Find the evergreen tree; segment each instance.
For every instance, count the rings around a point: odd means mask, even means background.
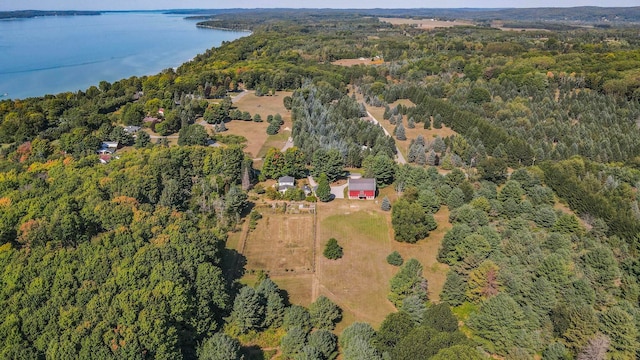
[[[638,332],[634,318],[620,307],[613,307],[600,314],[600,331],[609,338],[610,342],[608,355],[612,358],[625,359],[635,358],[639,348],[638,339]]]
[[[326,297],[321,295],[316,301],[309,306],[309,312],[313,326],[317,329],[331,330],[335,328],[335,324],[341,320],[342,316],[342,310],[334,303]]]
[[[419,165],[425,165],[429,163],[429,161],[426,155],[425,150],[423,146],[419,146],[418,148],[416,157],[415,162]],[[435,159],[432,161],[435,166]]]
[[[374,338],[376,333],[369,323],[365,323],[359,322],[355,322],[350,325],[344,329],[339,338],[339,344],[341,348],[345,349],[349,347],[356,339],[358,339],[367,343],[371,343]]]
[[[266,130],[266,133],[269,135],[274,135],[278,133],[280,129],[280,125],[275,121],[272,121],[268,126]]]
[[[264,317],[264,306],[261,300],[260,295],[256,293],[254,289],[248,286],[246,286],[241,289],[234,302],[232,314],[231,314],[233,322],[241,333],[245,333],[250,330],[259,328],[262,325]]]
[[[431,327],[436,330],[440,332],[455,332],[458,328],[458,321],[451,311],[448,304],[444,303],[440,303],[430,307],[425,311],[423,325]]]
[[[143,131],[139,131],[136,133],[135,146],[137,149],[146,147],[151,143],[151,139],[149,134],[147,132]]]
[[[386,196],[385,196],[382,201],[381,204],[381,209],[384,211],[390,211],[391,209],[391,204],[389,198]]]
[[[479,311],[471,316],[468,322],[469,326],[473,329],[476,335],[490,341],[493,346],[491,350],[499,354],[505,354],[515,347],[527,347],[527,342],[526,327],[527,323],[521,307],[508,295],[503,293],[490,298],[482,304]]]
[[[445,151],[446,149],[446,145],[443,139],[439,136],[437,136],[434,140],[432,145],[432,149],[437,153],[441,153]]]
[[[278,287],[270,278],[266,278],[257,286],[256,292],[261,295],[266,302],[265,308],[264,327],[279,326],[282,324],[285,312],[285,306],[284,301],[280,293],[280,289]]]
[[[240,354],[240,343],[236,340],[223,333],[217,333],[205,340],[199,348],[198,351],[198,359],[203,360],[235,360],[239,358]]]
[[[395,234],[396,241],[414,243],[428,236],[429,232],[436,229],[437,225],[432,215],[426,213],[422,206],[416,203],[408,203],[405,199],[401,199],[394,204],[392,211],[392,223]]]
[[[410,259],[401,267],[399,272],[390,280],[390,293],[388,297],[391,302],[397,307],[401,305],[403,300],[407,297],[413,295],[420,297],[423,301],[427,301],[427,281],[422,275],[422,265],[415,259]]]
[[[415,326],[411,318],[407,313],[401,311],[396,313],[390,313],[382,323],[375,337],[375,347],[382,353],[391,353],[399,341],[400,342]]]
[[[328,259],[335,260],[340,259],[343,255],[343,250],[341,246],[340,246],[335,238],[330,238],[325,246],[323,253],[324,256]]]
[[[443,120],[441,115],[440,114],[436,114],[434,117],[433,122],[433,128],[438,129],[442,128],[442,124]]]
[[[308,344],[313,347],[319,350],[319,351],[325,359],[332,359],[336,357],[337,353],[337,338],[330,330],[317,330],[311,333],[308,338]]]
[[[294,327],[297,327],[303,330],[305,334],[309,332],[312,328],[311,319],[309,312],[306,308],[298,305],[293,305],[286,309],[283,321],[283,325],[285,329],[290,329]]]
[[[410,295],[403,299],[402,304],[400,310],[407,313],[417,327],[423,322],[424,315],[427,308],[424,300],[420,296],[416,295]]]
[[[294,357],[300,354],[305,346],[308,332],[304,330],[298,326],[292,326],[287,332],[281,341],[281,349],[284,355],[288,357]]]
[[[415,122],[412,116],[408,119],[407,126],[410,130],[411,129],[415,128]]]
[[[407,140],[407,137],[406,137],[404,125],[400,122],[396,127],[394,131],[394,133],[397,139],[402,141]]]

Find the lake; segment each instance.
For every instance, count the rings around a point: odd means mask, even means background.
[[[184,19],[184,15],[168,15],[157,12],[119,12],[92,16],[46,17],[0,21],[0,100],[7,98],[23,98],[63,92],[83,90],[104,80],[111,82],[129,77],[155,74],[166,68],[176,67],[208,49],[219,45],[224,41],[232,41],[250,33],[197,28],[196,21]]]

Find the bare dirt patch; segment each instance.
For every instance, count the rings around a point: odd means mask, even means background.
[[[310,274],[313,270],[314,220],[313,214],[267,214],[263,212],[263,217],[258,223],[257,228],[248,234],[243,253],[247,260],[246,268],[249,272],[262,270],[272,275],[303,274]]]
[[[414,25],[420,29],[429,30],[437,28],[445,28],[457,26],[474,26],[474,23],[470,21],[460,20],[449,21],[445,21],[434,19],[419,19],[397,18],[382,18],[382,17],[378,20],[385,22],[391,23],[393,25]]]

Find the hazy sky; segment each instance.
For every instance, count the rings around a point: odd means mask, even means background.
[[[459,8],[463,7],[478,8],[531,7],[551,7],[596,6],[627,7],[640,5],[639,0],[611,0],[604,3],[600,0],[534,0],[524,1],[502,0],[451,0],[447,1],[437,0],[332,0],[317,1],[279,0],[264,1],[256,0],[235,0],[231,1],[211,0],[114,0],[104,1],[76,0],[0,0],[0,10],[22,10],[26,9],[49,10],[123,10],[156,9],[199,8],[211,9],[218,8],[271,8],[275,7],[298,8]]]

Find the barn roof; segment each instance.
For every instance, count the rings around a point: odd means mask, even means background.
[[[353,179],[349,178],[348,182],[348,186],[350,191],[367,191],[376,190],[376,180],[373,178],[365,178]]]

